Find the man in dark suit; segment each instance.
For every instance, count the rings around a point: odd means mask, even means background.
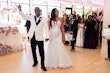
[[[78,29],[77,26],[79,22],[79,21],[80,20],[76,19],[76,15],[73,15],[74,21],[72,27],[73,36],[73,40],[71,42],[71,47],[70,51],[73,52],[74,50],[74,46],[76,42],[76,38]]]

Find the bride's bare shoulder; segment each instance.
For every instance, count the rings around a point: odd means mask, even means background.
[[[60,17],[57,19],[62,22],[62,18]]]
[[[48,21],[50,21],[50,18],[48,18]]]

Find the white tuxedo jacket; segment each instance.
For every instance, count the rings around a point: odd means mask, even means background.
[[[35,31],[35,39],[38,41],[43,41],[44,39],[44,32],[46,36],[45,37],[45,38],[49,38],[49,34],[48,23],[46,18],[40,17],[42,18],[39,24],[37,26],[35,20],[34,15],[29,15],[29,16],[24,14],[21,10],[19,13],[22,17],[23,19],[28,20],[32,23],[31,24],[28,34],[29,37],[32,38]]]

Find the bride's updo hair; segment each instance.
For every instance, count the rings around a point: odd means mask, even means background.
[[[54,8],[51,12],[50,23],[51,28],[52,26],[52,21],[55,21],[56,17],[55,10],[56,12],[56,8]]]

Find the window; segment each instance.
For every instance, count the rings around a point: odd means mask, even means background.
[[[91,14],[91,7],[85,6],[84,8],[84,12],[86,15]]]
[[[92,7],[92,11],[95,12],[99,11],[98,10],[96,7]]]
[[[61,15],[60,11],[61,13],[60,3],[51,2],[50,4],[49,2],[49,6],[48,11],[50,14],[53,8],[57,8],[59,12],[59,16],[61,16]]]
[[[12,2],[17,3],[26,3],[24,4],[28,3],[29,5],[29,0],[12,0]]]
[[[72,8],[66,8],[66,13],[67,15],[72,14]]]
[[[0,0],[1,2],[4,1],[8,1],[6,0]]]
[[[33,1],[33,8],[32,9],[34,14],[34,9],[35,7],[39,7],[42,11],[42,15],[43,17],[47,17],[47,13],[48,15],[47,10],[47,2],[43,2]]]
[[[75,14],[79,14],[81,17],[83,14],[83,6],[76,6],[76,11],[77,13]]]
[[[26,15],[30,14],[30,10],[29,7],[30,9],[29,0],[12,0],[11,6],[12,4],[12,6],[19,5],[19,3],[22,7],[22,11],[25,13],[23,14],[28,14]],[[19,19],[20,18],[21,21],[21,23],[22,25],[20,26],[24,26],[26,21],[27,20],[23,20],[22,18],[19,17],[21,17],[20,15],[16,13],[17,14],[12,14],[14,15],[10,16],[10,20],[12,20],[18,18]]]
[[[72,14],[72,5],[71,4],[67,4],[66,7],[66,11],[65,11],[67,15]]]
[[[87,6],[85,6],[84,9],[84,18],[86,19],[88,18],[86,17],[92,13],[91,7]]]
[[[22,7],[23,12],[29,14],[30,12],[29,7],[30,9],[29,4],[29,0],[12,0],[12,6],[15,5],[19,5],[19,3]]]
[[[6,10],[6,13],[4,9],[7,9],[7,0],[1,0],[0,5],[1,5],[0,8],[0,26],[5,26],[7,23],[9,18]]]

